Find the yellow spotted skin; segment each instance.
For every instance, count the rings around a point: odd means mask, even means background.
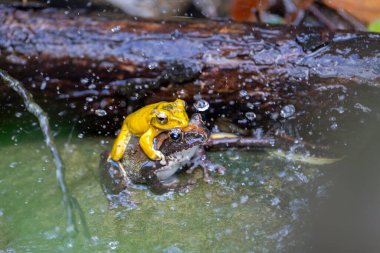
[[[185,109],[186,105],[184,100],[177,99],[173,102],[166,102],[164,101],[148,105],[128,115],[124,121],[120,132],[115,141],[109,158],[117,162],[121,159],[132,134],[140,137],[139,142],[142,149],[147,156],[152,160],[159,160],[164,159],[164,155],[159,151],[154,148],[154,138],[162,132],[170,129],[187,127],[189,123],[188,116]]]

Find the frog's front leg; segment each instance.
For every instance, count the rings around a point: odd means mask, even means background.
[[[161,160],[161,164],[165,165],[165,158],[164,154],[160,151],[155,149],[154,138],[162,132],[163,131],[161,131],[155,128],[151,127],[140,137],[139,142],[140,146],[146,155],[152,160]]]

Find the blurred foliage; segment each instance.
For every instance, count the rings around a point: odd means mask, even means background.
[[[380,19],[376,20],[374,22],[370,23],[368,27],[368,31],[373,32],[375,32],[380,33]]]

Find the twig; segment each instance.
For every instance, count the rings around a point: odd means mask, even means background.
[[[309,11],[323,24],[331,31],[335,31],[337,28],[335,24],[329,19],[313,4],[312,4],[306,9]]]
[[[221,150],[219,149],[234,148],[253,148],[257,149],[272,148],[274,147],[276,143],[275,139],[271,138],[264,138],[244,137],[235,137],[231,138],[218,138],[216,139],[210,138],[205,146],[207,150],[208,149],[216,149]]]
[[[340,17],[341,17],[349,23],[350,23],[355,30],[363,31],[367,31],[367,27],[362,23],[345,11],[341,9],[338,9],[336,10]]]

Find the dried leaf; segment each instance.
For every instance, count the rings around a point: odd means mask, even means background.
[[[269,0],[233,0],[232,3],[231,14],[231,18],[236,21],[256,21],[256,18],[253,12],[254,8],[255,9],[259,11],[266,11],[269,6]]]
[[[358,19],[364,22],[369,23],[375,21],[376,19],[380,19],[380,0],[327,0],[323,0],[323,4],[324,3],[330,7],[336,9],[341,9],[349,13]]]

